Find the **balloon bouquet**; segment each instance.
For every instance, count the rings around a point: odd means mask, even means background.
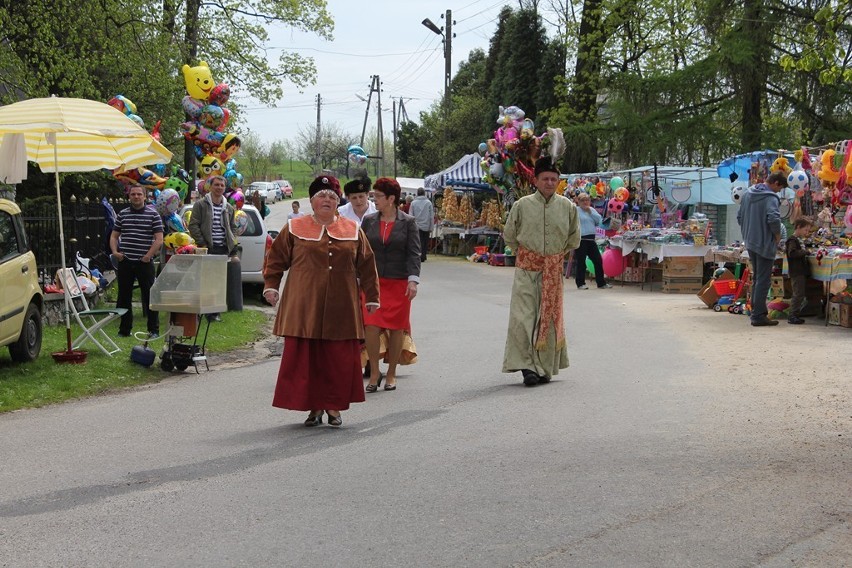
[[[162,217],[167,234],[166,240],[172,243],[176,239],[184,244],[191,244],[192,240],[188,234],[185,222],[179,217],[177,213],[188,192],[190,179],[188,172],[176,165],[172,166],[170,175],[166,177],[167,170],[165,164],[157,164],[150,168],[140,167],[129,169],[118,168],[112,171],[113,176],[124,185],[126,191],[130,186],[139,185],[151,191],[155,208]],[[145,127],[143,119],[137,114],[137,107],[130,99],[122,95],[116,95],[106,103],[119,110],[143,128]],[[159,120],[150,135],[156,140],[160,141]]]
[[[533,184],[535,162],[547,149],[547,154],[556,159],[560,158],[565,148],[564,138],[560,128],[548,128],[546,133],[536,137],[534,122],[525,116],[525,112],[517,106],[499,107],[498,128],[494,133],[494,137],[480,144],[478,149],[482,159],[480,164],[485,173],[484,179],[503,195],[504,204],[508,207],[517,199],[535,191]],[[549,148],[542,147],[549,142]]]

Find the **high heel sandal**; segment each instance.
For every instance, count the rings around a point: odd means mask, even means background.
[[[376,393],[381,384],[383,379],[384,379],[384,375],[380,373],[377,383],[376,385],[370,384],[366,385],[365,390],[365,392],[370,393]]]
[[[396,382],[395,382],[392,384],[386,383],[384,389],[386,391],[392,391],[396,390],[397,386]]]
[[[342,424],[342,416],[340,415],[334,416],[327,412],[328,416],[328,424],[331,426],[341,426]]]
[[[312,427],[320,425],[323,423],[323,411],[319,411],[317,414],[311,413],[304,423],[305,427]]]

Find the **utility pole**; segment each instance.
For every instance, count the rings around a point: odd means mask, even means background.
[[[318,93],[316,98],[317,104],[317,115],[316,138],[316,161],[317,175],[320,174],[322,169],[321,165],[321,95]]]
[[[449,137],[449,127],[451,102],[450,89],[452,66],[451,62],[452,56],[452,41],[453,35],[452,28],[454,23],[452,19],[452,11],[447,9],[445,14],[441,16],[446,22],[445,28],[440,28],[427,18],[422,21],[422,24],[435,34],[443,36],[445,65],[444,90],[444,99],[443,103],[444,117],[444,138],[443,143],[442,158],[446,158],[446,149],[448,145]]]
[[[383,166],[382,162],[385,156],[382,120],[381,93],[381,83],[378,75],[376,75],[375,79],[377,94],[377,100],[378,130],[377,153],[378,151],[377,168],[377,176],[382,178]]]
[[[396,101],[394,98],[393,103],[393,126],[392,130],[393,134],[393,151],[394,149],[393,167],[394,177],[396,178],[398,174],[397,165],[397,110]]]

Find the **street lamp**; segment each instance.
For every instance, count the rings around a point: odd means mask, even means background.
[[[454,36],[452,29],[453,23],[451,10],[447,10],[445,15],[442,15],[446,23],[446,33],[429,19],[425,18],[421,23],[432,32],[443,37],[445,66],[444,87],[444,111],[445,115],[444,126],[444,139],[443,152],[446,152],[449,136],[448,132],[451,100],[450,94],[452,39]]]
[[[444,103],[447,109],[449,109],[450,101],[451,60],[452,46],[452,39],[455,35],[451,32],[453,23],[451,10],[447,10],[445,15],[442,15],[446,22],[446,33],[428,18],[423,20],[422,24],[432,32],[443,37],[444,41],[445,76],[444,79]]]

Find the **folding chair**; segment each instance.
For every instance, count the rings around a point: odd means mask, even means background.
[[[111,356],[121,350],[106,333],[103,328],[114,320],[119,318],[127,312],[127,308],[90,309],[86,298],[79,285],[73,269],[65,268],[57,272],[66,298],[67,308],[83,331],[72,343],[72,349],[76,349],[82,346],[86,341],[91,340],[104,354]],[[83,309],[78,311],[75,302],[76,298],[79,302]],[[99,332],[102,337],[103,344],[95,337]],[[88,326],[84,323],[83,318],[91,322]]]

